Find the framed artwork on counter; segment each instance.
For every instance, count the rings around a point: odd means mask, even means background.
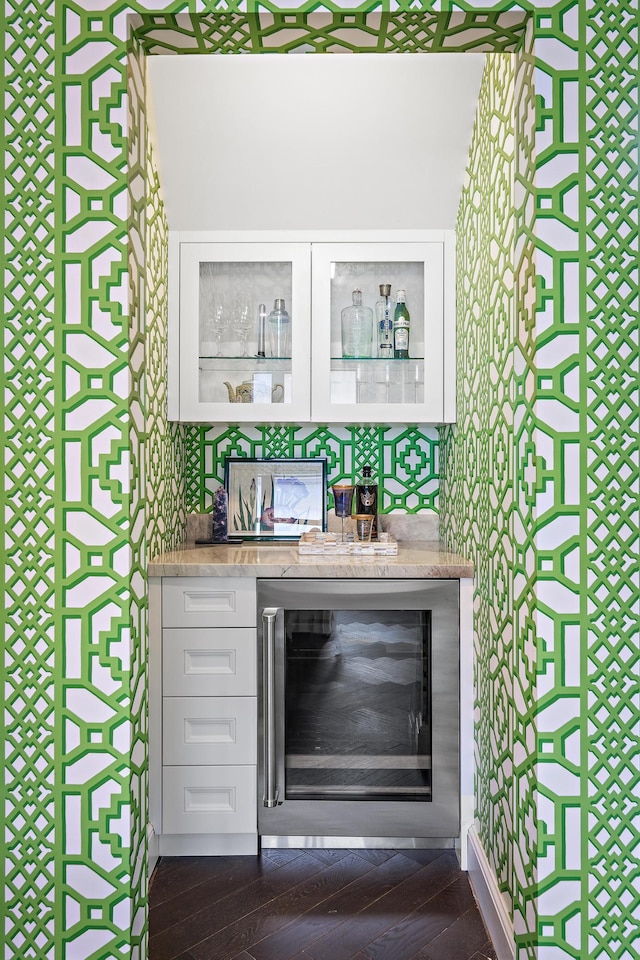
[[[297,541],[303,532],[314,527],[326,532],[327,518],[327,458],[292,459],[284,458],[242,458],[226,457],[224,467],[224,483],[228,498],[228,532],[230,539],[239,537],[247,541]]]

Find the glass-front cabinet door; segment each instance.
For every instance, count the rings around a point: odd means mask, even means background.
[[[452,231],[430,232],[433,240],[410,242],[314,243],[312,247],[312,350],[313,354],[312,417],[319,422],[436,423],[454,421],[455,308],[452,289],[454,243]]]
[[[287,242],[177,242],[172,245],[170,270],[179,274],[178,300],[179,322],[171,327],[169,349],[169,418],[185,421],[226,422],[287,422],[310,419],[309,377],[310,373],[310,244]],[[175,317],[175,301],[169,306]],[[178,355],[179,370],[174,369]]]

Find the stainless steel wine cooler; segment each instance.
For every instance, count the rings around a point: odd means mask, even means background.
[[[459,645],[458,580],[325,580],[258,580],[260,701],[259,830],[263,846],[449,846],[458,835],[460,822],[459,761]]]

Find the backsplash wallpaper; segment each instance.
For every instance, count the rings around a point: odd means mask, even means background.
[[[146,957],[146,558],[180,531],[185,511],[207,503],[225,449],[321,449],[338,453],[333,470],[353,474],[360,458],[370,459],[385,476],[385,509],[438,505],[448,534],[480,557],[478,608],[483,635],[478,641],[478,829],[514,915],[519,959],[632,960],[638,952],[635,801],[637,797],[637,587],[630,499],[638,480],[632,391],[637,370],[638,0],[426,1],[369,11],[335,2],[289,8],[256,5],[246,14],[237,0],[123,3],[58,0],[17,4],[3,0],[3,150],[4,354],[2,408],[4,464],[2,654],[3,803],[0,809],[0,877],[4,906],[0,951],[5,960],[141,960]],[[473,330],[461,340],[460,429],[437,437],[415,431],[253,430],[169,430],[156,403],[163,362],[163,223],[157,176],[146,152],[144,57],[160,53],[439,51],[449,48],[510,53],[535,49],[535,122],[530,129],[532,87],[514,77],[516,145],[535,137],[535,204],[528,193],[530,154],[516,146],[514,158],[514,348],[493,356],[487,339],[474,359]],[[495,136],[481,138],[470,168],[478,172],[512,154],[498,118]],[[449,474],[451,466],[479,477],[470,502],[485,513],[464,526],[470,507]],[[485,263],[503,263],[504,210],[483,241]],[[484,275],[483,303],[507,296],[504,283],[491,290]],[[494,80],[511,84],[506,66],[495,64]],[[489,92],[484,104],[500,111],[508,105]],[[534,281],[537,295],[535,318],[527,309]],[[483,717],[498,717],[494,738]]]
[[[439,482],[437,429],[428,427],[314,426],[295,427],[251,426],[242,425],[238,427],[190,427],[188,441],[190,451],[187,483],[190,513],[211,510],[213,492],[224,480],[224,456],[273,457],[326,457],[329,483],[354,482],[362,467],[369,463],[378,481],[380,511],[409,513],[437,510]]]

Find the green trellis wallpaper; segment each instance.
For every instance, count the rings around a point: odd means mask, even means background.
[[[633,862],[639,833],[632,806],[639,786],[633,746],[637,731],[637,601],[630,497],[639,479],[633,428],[638,288],[638,0],[420,1],[322,13],[307,3],[292,11],[258,2],[246,13],[232,0],[191,18],[196,3],[140,4],[69,2],[14,4],[3,2],[4,84],[3,216],[4,286],[3,736],[5,767],[0,833],[5,917],[0,943],[5,958],[87,959],[146,956],[146,681],[144,567],[149,552],[171,543],[192,504],[204,502],[219,469],[213,452],[245,441],[276,449],[314,444],[350,458],[377,457],[382,467],[394,442],[424,458],[432,485],[441,474],[443,529],[479,558],[478,725],[478,827],[514,916],[519,957],[629,960],[638,953],[638,894]],[[502,207],[488,222],[468,209],[469,251],[486,225],[485,263],[513,267],[512,296],[502,275],[494,289],[483,276],[482,302],[500,306],[488,329],[462,332],[460,390],[483,428],[443,434],[440,469],[433,437],[303,431],[243,438],[167,427],[157,398],[162,379],[165,294],[162,275],[166,227],[145,129],[144,57],[162,52],[441,50],[450,48],[518,52],[515,65],[495,61],[482,107],[497,112],[500,131],[514,102],[514,142],[480,136],[470,166],[476,177],[508,157],[513,169],[513,224]],[[468,519],[450,470],[453,462],[470,478],[481,515]],[[200,461],[209,473],[203,490],[191,480]],[[480,739],[487,709],[499,722]],[[410,470],[397,495],[418,489]],[[184,453],[187,475],[175,470]],[[489,554],[478,542],[488,532]]]
[[[526,570],[535,564],[534,516],[519,483],[520,460],[529,456],[533,417],[531,322],[535,302],[533,281],[534,267],[530,237],[532,212],[527,200],[533,193],[533,68],[529,38],[519,55],[500,54],[488,60],[481,89],[469,164],[458,212],[457,316],[458,424],[441,429],[442,488],[441,536],[455,548],[472,556],[476,568],[474,608],[476,803],[479,833],[503,894],[513,915],[518,956],[532,956],[538,906],[536,899],[537,838],[526,825],[535,815],[536,717],[531,707],[536,684],[531,669],[530,632],[535,619],[535,594]],[[514,747],[518,740],[523,749],[520,757]]]
[[[187,475],[187,486],[189,493],[189,509],[195,512],[211,510],[213,491],[223,482],[224,456],[275,457],[326,457],[329,482],[354,482],[363,465],[370,464],[378,480],[381,512],[397,511],[407,513],[437,509],[439,480],[438,467],[438,441],[436,428],[418,427],[323,426],[315,425],[311,427],[268,426],[216,428],[190,428],[189,443],[193,451]]]
[[[196,445],[189,437],[190,429],[184,425],[166,421],[167,387],[168,247],[168,226],[164,210],[157,167],[149,137],[147,141],[146,192],[146,316],[145,347],[147,362],[146,397],[146,526],[147,551],[149,558],[174,547],[185,539],[187,510],[197,510],[196,504],[187,504],[187,490],[196,485],[193,457],[187,457],[188,447]]]

